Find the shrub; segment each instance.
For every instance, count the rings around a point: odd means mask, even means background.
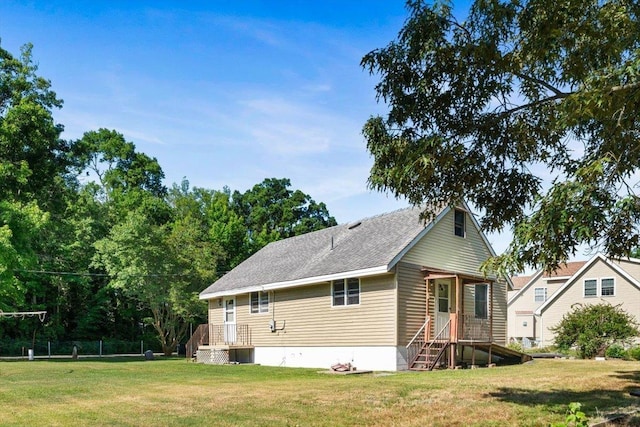
[[[617,305],[616,306],[606,303],[588,305],[574,304],[570,312],[565,314],[559,324],[550,329],[556,333],[555,344],[561,349],[568,349],[574,346],[577,348],[579,356],[583,358],[592,358],[596,356],[604,356],[605,350],[614,343],[619,342],[623,343],[639,335],[638,325],[632,316]]]
[[[510,341],[507,345],[508,348],[519,352],[524,352],[524,348],[520,342],[516,341]]]
[[[609,358],[625,359],[628,358],[628,353],[621,344],[612,344],[612,345],[608,347],[605,353],[605,356]]]
[[[640,360],[640,346],[634,346],[629,349],[627,353],[632,360]]]

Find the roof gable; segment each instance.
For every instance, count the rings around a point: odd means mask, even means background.
[[[425,234],[428,228],[420,217],[421,208],[407,208],[368,218],[349,224],[344,224],[270,243],[221,278],[202,292],[200,298],[205,299],[225,294],[247,292],[256,290],[295,286],[352,275],[356,272],[361,275],[386,273],[400,259],[398,255],[403,253]],[[443,208],[435,221],[451,208]]]
[[[586,271],[590,268],[599,260],[600,260],[612,270],[625,278],[634,286],[640,290],[640,282],[629,274],[620,266],[613,263],[602,254],[598,253],[585,263],[579,270],[575,272],[567,282],[562,286],[546,301],[542,305],[536,309],[535,314],[540,315],[544,311],[569,287],[575,284],[580,276],[581,277],[582,273]]]

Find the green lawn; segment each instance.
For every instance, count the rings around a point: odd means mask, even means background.
[[[580,401],[589,416],[594,417],[640,404],[640,398],[630,397],[629,390],[640,387],[640,363],[619,361],[540,360],[526,365],[468,370],[342,376],[321,374],[317,370],[252,366],[214,366],[191,363],[183,359],[145,361],[138,359],[104,359],[40,361],[0,361],[0,425],[135,425],[139,426],[192,425],[303,426],[326,425],[496,425],[544,425],[563,420],[569,402]]]

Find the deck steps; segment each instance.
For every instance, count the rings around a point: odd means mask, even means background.
[[[442,357],[444,354],[450,343],[447,341],[432,341],[424,344],[415,358],[409,367],[410,370],[423,371],[430,371],[437,367],[442,361]]]

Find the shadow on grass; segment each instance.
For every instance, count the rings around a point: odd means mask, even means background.
[[[570,402],[580,402],[584,411],[591,417],[599,413],[612,413],[625,406],[640,405],[640,399],[629,394],[629,392],[633,387],[628,386],[620,389],[614,389],[608,390],[604,389],[584,391],[574,391],[559,389],[552,389],[543,391],[519,388],[502,387],[493,392],[488,393],[488,395],[499,400],[526,406],[541,406],[551,413],[565,414]],[[632,378],[637,381],[640,377],[640,373]],[[628,373],[624,372],[621,378],[625,378]]]

